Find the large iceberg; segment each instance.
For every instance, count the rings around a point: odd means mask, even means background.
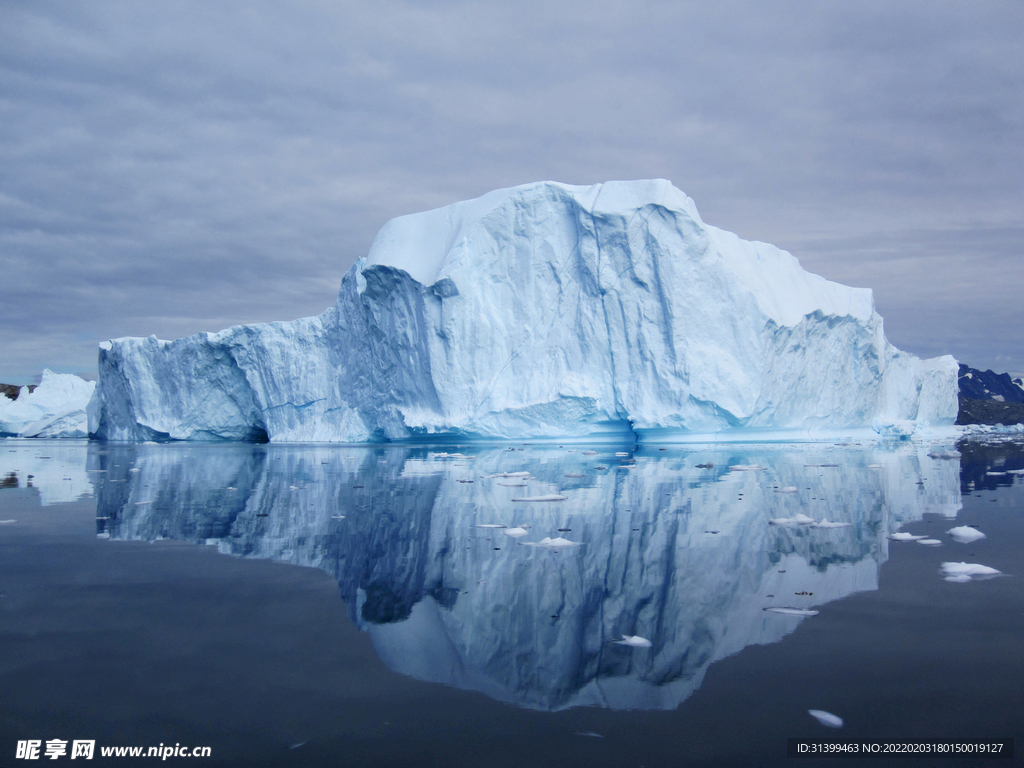
[[[657,440],[799,438],[872,432],[899,435],[953,423],[957,412],[957,362],[950,356],[923,361],[888,344],[869,289],[848,288],[804,271],[792,254],[703,224],[692,200],[663,179],[578,186],[547,182],[494,191],[478,199],[392,220],[381,229],[369,253],[344,275],[337,304],[321,315],[290,322],[240,326],[172,341],[127,337],[100,344],[99,385],[90,410],[90,433],[111,440],[267,439],[274,441],[362,441],[482,437],[510,439],[635,438]]]
[[[87,407],[96,386],[95,382],[86,381],[72,374],[59,374],[44,369],[40,383],[31,393],[28,387],[22,387],[18,397],[13,401],[0,394],[0,435],[24,437],[83,438],[88,437]]]

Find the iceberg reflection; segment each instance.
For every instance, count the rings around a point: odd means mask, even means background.
[[[369,633],[382,661],[402,674],[486,693],[496,699],[546,711],[584,705],[617,708],[675,708],[699,686],[709,665],[752,644],[776,643],[822,605],[858,591],[875,589],[893,532],[928,512],[954,517],[960,506],[959,461],[929,457],[927,447],[904,444],[896,446],[718,446],[591,453],[552,447],[461,448],[457,455],[418,446],[373,447],[224,444],[110,445],[89,451],[89,479],[96,487],[100,533],[115,539],[179,539],[214,545],[225,554],[272,559],[324,569],[336,579],[353,620]],[[802,516],[831,525],[769,525]],[[563,496],[564,500],[523,504],[514,499]],[[621,643],[630,636],[650,640],[650,647]],[[528,488],[506,484],[513,475]],[[577,546],[549,546],[561,540]]]

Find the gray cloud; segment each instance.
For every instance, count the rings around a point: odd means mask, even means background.
[[[4,3],[0,14],[0,381],[29,382],[44,366],[85,373],[95,370],[95,342],[124,334],[174,337],[242,322],[283,320],[318,313],[332,302],[343,272],[368,249],[376,230],[390,217],[477,196],[491,189],[541,179],[588,183],[616,178],[665,177],[693,197],[707,222],[790,249],[812,270],[842,282],[873,287],[892,342],[919,355],[951,353],[974,365],[1022,372],[1021,322],[1024,149],[1024,4],[1010,0],[840,4],[778,3],[448,3],[180,2],[145,4],[97,0],[89,3]]]

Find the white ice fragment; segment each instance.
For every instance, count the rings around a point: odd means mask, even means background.
[[[503,534],[510,537],[517,538],[526,535],[528,531],[526,526],[516,526],[502,531]]]
[[[851,526],[851,523],[845,522],[833,522],[823,518],[822,520],[811,525],[812,528],[829,529],[842,528]]]
[[[971,564],[964,562],[945,562],[941,564],[941,571],[947,581],[962,582],[968,581],[974,578],[982,579],[1002,574],[999,570],[986,566],[978,564]]]
[[[928,546],[941,546],[942,544],[941,540],[930,538],[922,538],[917,540],[917,544]]]
[[[514,482],[504,483],[500,482],[496,484],[504,487],[527,487],[528,484],[523,482]]]
[[[882,469],[882,466],[878,464],[871,464],[866,466],[868,467],[866,468],[874,470]]]
[[[13,524],[17,522],[15,519],[10,519],[6,520],[0,520],[0,524]]]
[[[633,636],[623,635],[621,640],[612,641],[615,643],[631,647],[644,648],[652,647],[651,641],[639,636]]]
[[[905,532],[898,532],[890,535],[888,538],[894,541],[919,541],[927,538],[927,536],[921,535],[915,535]]]
[[[617,452],[616,451],[615,456],[620,457],[628,457],[630,453],[626,452]]]
[[[496,473],[489,476],[495,478],[526,478],[530,476],[530,473],[527,471],[522,471],[518,472],[512,472]]]
[[[141,471],[140,468],[131,468],[127,471],[132,472],[139,472]]]
[[[560,494],[548,494],[536,496],[518,498],[514,498],[510,501],[517,502],[537,502],[560,501],[567,500],[568,497]]]
[[[839,728],[843,727],[843,722],[842,718],[823,710],[808,710],[808,713],[817,720],[821,724],[831,728]]]
[[[788,486],[780,488],[774,490],[778,493],[782,493],[789,494],[798,492],[798,487]]]
[[[791,616],[814,616],[818,615],[819,611],[811,609],[798,608],[792,607],[768,607],[763,609],[764,611]]]
[[[331,519],[345,519],[346,516],[344,515],[333,515],[332,514]]]
[[[139,502],[135,502],[135,505],[138,506],[146,505],[154,503],[151,501],[141,501]]]
[[[774,526],[787,527],[806,526],[815,524],[815,519],[799,513],[792,518],[775,518],[769,520],[769,524]]]
[[[1008,473],[1004,471],[987,471],[985,476],[1004,476]]]
[[[538,547],[543,549],[556,551],[581,545],[581,542],[572,542],[561,537],[554,538],[546,537],[539,542],[522,542],[524,546]]]
[[[1014,469],[1012,470],[1007,470],[1007,474],[1011,474],[1018,475],[1024,474],[1024,469]]]
[[[946,531],[951,536],[959,543],[970,543],[987,537],[981,531],[969,526],[959,526]]]
[[[768,468],[757,465],[733,465],[729,466],[729,471],[758,471],[765,470]]]

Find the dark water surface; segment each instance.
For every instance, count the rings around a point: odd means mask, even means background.
[[[209,745],[211,758],[168,757],[168,764],[452,766],[753,766],[838,764],[786,758],[786,738],[912,741],[1024,737],[1024,474],[1024,447],[1007,439],[961,445],[962,459],[939,456],[934,445],[768,445],[618,449],[569,446],[359,447],[254,445],[107,445],[68,441],[0,441],[0,522],[0,557],[0,766],[33,764],[15,757],[18,740],[96,740],[95,764],[158,763],[160,758],[100,758],[100,746]],[[943,580],[941,563],[962,561],[994,567],[1006,575],[963,584]],[[990,759],[910,759],[868,764],[1003,765]],[[960,525],[976,525],[987,538],[961,545],[945,532]],[[832,528],[768,523],[799,515],[848,525]],[[807,710],[822,709],[844,718],[842,729],[825,728]],[[891,541],[896,530],[933,536],[940,545]],[[767,606],[818,610],[815,616],[781,616]],[[521,538],[478,525],[529,526]],[[624,634],[644,637],[651,648],[615,644]],[[546,537],[574,543],[562,550],[537,547]],[[547,494],[566,496],[561,501],[512,501]]]

